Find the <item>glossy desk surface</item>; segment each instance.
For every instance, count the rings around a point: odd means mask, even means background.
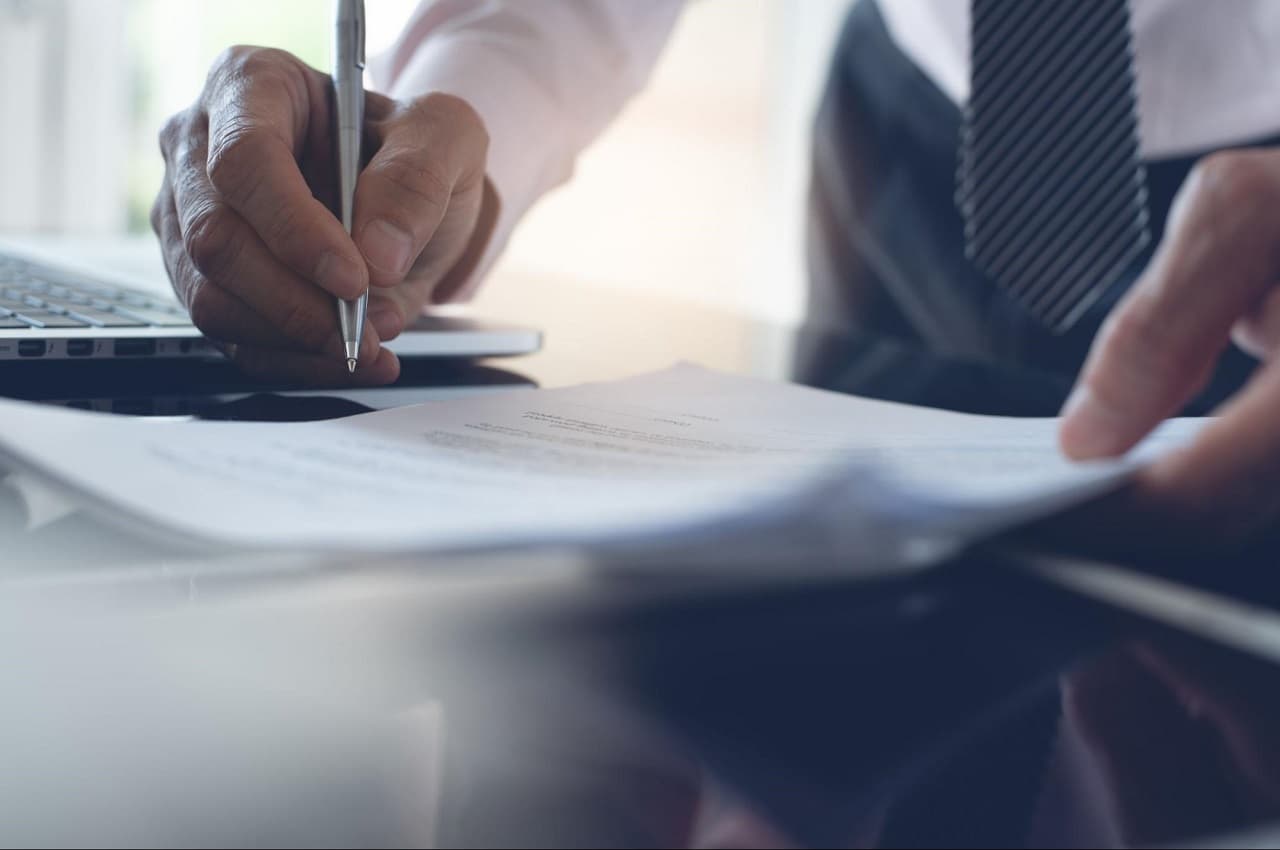
[[[196,552],[159,546],[75,512],[31,527],[21,498],[0,496],[0,597],[7,629],[0,664],[19,695],[0,719],[0,744],[32,781],[0,785],[8,836],[52,843],[437,843],[477,846],[1039,845],[1276,842],[1280,835],[1280,667],[1047,586],[998,549],[980,550],[923,576],[848,581],[778,581],[684,580],[670,563],[659,577],[575,552],[365,562]],[[890,340],[775,327],[701,307],[539,280],[495,284],[476,308],[486,316],[542,326],[547,348],[533,357],[479,364],[410,364],[396,388],[304,393],[247,383],[218,364],[65,370],[17,367],[0,373],[3,393],[138,414],[302,420],[515,385],[555,386],[657,369],[678,360],[913,403],[1012,415],[1053,415],[1070,385],[1065,377],[944,359]],[[1257,555],[1249,562],[1178,567],[1215,591],[1266,607],[1280,598]]]

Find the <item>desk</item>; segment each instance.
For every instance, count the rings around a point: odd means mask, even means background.
[[[2,533],[0,672],[19,686],[0,727],[10,775],[36,778],[0,786],[8,837],[74,842],[393,843],[604,845],[810,843],[903,844],[1150,843],[1240,835],[1255,843],[1280,813],[1277,671],[1055,591],[1023,576],[997,555],[974,553],[920,580],[795,587],[623,578],[578,551],[432,561],[225,556],[162,547],[73,514],[33,532]],[[487,316],[543,326],[548,347],[533,358],[483,364],[490,372],[425,368],[385,392],[394,404],[501,373],[549,387],[658,368],[679,360],[899,400],[1005,414],[1054,413],[1070,382],[1061,376],[945,360],[888,339],[774,327],[700,307],[543,281],[499,280],[476,305]],[[269,415],[328,415],[374,399],[291,397],[262,386]],[[182,388],[244,397],[231,376],[205,372]],[[145,244],[118,253],[119,268],[155,268]],[[199,410],[259,416],[265,408],[221,402]]]

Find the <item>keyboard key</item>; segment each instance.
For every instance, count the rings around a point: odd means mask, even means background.
[[[165,327],[184,327],[191,325],[190,319],[186,316],[166,311],[147,308],[141,308],[125,307],[117,305],[113,311],[118,314],[138,319],[150,325]]]
[[[75,308],[68,313],[73,318],[100,327],[145,327],[147,323],[140,320],[115,313],[87,308]]]
[[[85,327],[90,326],[85,322],[69,317],[36,310],[27,310],[17,314],[19,319],[26,321],[39,327],[50,328]]]
[[[32,326],[22,321],[11,315],[7,316],[0,316],[0,329],[28,329]]]
[[[171,300],[157,294],[116,285],[70,272],[64,272],[0,255],[0,316],[9,328],[35,326],[52,328],[63,327],[190,327],[190,319],[182,309]]]
[[[87,294],[99,297],[112,297],[119,292],[119,288],[78,278],[67,282],[69,286],[73,286],[77,289]]]

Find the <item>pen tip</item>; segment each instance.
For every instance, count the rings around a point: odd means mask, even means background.
[[[357,364],[357,358],[348,358],[347,361],[348,371],[353,374],[356,368]]]

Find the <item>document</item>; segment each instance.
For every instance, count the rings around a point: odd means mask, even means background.
[[[680,365],[630,379],[551,390],[529,389],[435,402],[316,423],[162,422],[0,401],[0,456],[110,517],[198,542],[234,547],[381,552],[454,551],[540,545],[596,546],[717,556],[721,559],[851,557],[886,569],[926,565],[976,540],[1114,488],[1146,458],[1188,439],[1197,422],[1172,422],[1124,462],[1067,463],[1056,450],[1056,420],[976,416],[882,402]]]

